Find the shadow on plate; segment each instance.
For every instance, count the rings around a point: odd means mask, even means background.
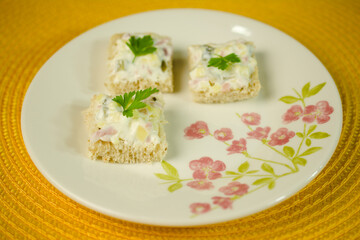
[[[107,92],[104,85],[107,73],[107,56],[108,52],[107,48],[108,42],[109,41],[103,40],[99,41],[95,41],[91,50],[90,68],[89,70],[90,74],[90,78],[87,82],[87,84],[86,89],[90,90],[92,92]]]
[[[87,107],[87,103],[84,102],[83,104],[80,103],[76,105],[65,105],[59,112],[54,121],[54,123],[57,127],[57,136],[61,136],[57,138],[57,145],[61,151],[70,151],[73,153],[79,154],[86,157],[87,151],[87,134],[85,124],[83,118],[82,113]],[[65,128],[68,130],[64,132]]]
[[[178,136],[176,132],[170,130],[176,128],[175,126],[171,126],[170,124],[175,124],[179,118],[179,117],[173,109],[167,109],[164,114],[165,114],[165,118],[169,123],[165,125],[165,128],[166,136],[168,144],[168,149],[166,157],[165,155],[165,160],[171,159],[171,158],[175,157],[178,153],[178,149],[176,148],[177,144],[176,144]]]
[[[187,86],[187,82],[188,68],[186,59],[183,58],[179,52],[175,51],[174,53],[173,62],[173,67],[174,87],[174,93],[178,93],[179,92],[184,91]]]
[[[257,98],[262,101],[271,98],[271,93],[270,88],[271,90],[271,84],[269,81],[266,71],[266,63],[267,59],[266,58],[266,54],[263,52],[257,52],[256,55],[256,59],[258,63],[259,74],[259,78],[262,86],[258,97]]]

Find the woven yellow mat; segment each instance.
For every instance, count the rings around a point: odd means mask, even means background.
[[[201,1],[186,0],[166,1],[162,0],[112,1],[61,0],[57,1],[37,0],[18,1],[8,0],[0,0],[0,94],[1,108],[0,129],[0,238],[9,239],[203,239],[349,239],[360,238],[360,141],[359,137],[360,117],[360,1],[305,0],[243,1],[228,0],[214,1],[199,0]],[[344,114],[343,131],[336,150],[328,164],[315,180],[294,196],[278,205],[269,209],[248,217],[216,225],[192,228],[169,228],[136,224],[109,217],[89,209],[68,198],[51,185],[41,174],[32,162],[23,143],[20,123],[22,103],[27,89],[33,78],[42,65],[62,46],[81,33],[102,23],[131,14],[149,10],[187,7],[223,10],[252,18],[276,27],[299,41],[317,56],[329,71],[337,84],[342,99]]]

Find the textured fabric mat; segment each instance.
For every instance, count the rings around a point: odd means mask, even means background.
[[[5,239],[203,239],[349,239],[360,238],[360,159],[359,153],[360,101],[360,24],[360,1],[340,0],[318,0],[230,1],[182,0],[171,1],[157,0],[119,1],[63,0],[59,1],[33,0],[0,0],[0,100],[1,104],[0,133],[0,238]],[[252,18],[276,27],[299,41],[317,56],[329,71],[334,79],[341,95],[344,113],[343,131],[335,153],[323,171],[305,188],[289,199],[276,206],[249,217],[215,225],[192,228],[169,228],[136,224],[106,216],[82,206],[61,193],[44,178],[32,162],[23,143],[20,123],[22,103],[27,89],[33,78],[42,65],[62,46],[83,32],[105,22],[134,13],[157,9],[185,7],[215,9],[234,13]]]

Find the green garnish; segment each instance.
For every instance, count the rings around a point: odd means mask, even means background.
[[[152,53],[156,51],[156,48],[152,46],[154,45],[153,40],[151,36],[149,35],[145,35],[147,36],[137,38],[133,36],[132,35],[128,43],[127,41],[126,44],[134,54],[134,57],[132,62],[134,62],[136,57],[146,55]]]
[[[143,100],[147,98],[154,93],[158,92],[160,91],[156,88],[151,89],[151,87],[144,90],[133,91],[128,93],[126,93],[122,96],[123,95],[116,96],[115,98],[111,99],[116,102],[122,106],[123,108],[123,115],[127,117],[132,117],[133,115],[133,110],[143,108],[147,106],[145,103],[141,102]]]
[[[232,53],[224,57],[217,55],[220,57],[215,58],[211,58],[208,64],[208,67],[212,67],[210,66],[216,67],[222,70],[224,70],[230,65],[228,64],[239,62],[241,61],[239,57],[236,54]]]

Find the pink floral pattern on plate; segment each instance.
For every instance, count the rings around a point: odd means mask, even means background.
[[[197,122],[191,125],[185,129],[185,137],[188,139],[200,139],[210,134],[209,131],[207,124],[203,121],[197,121]]]
[[[242,122],[246,124],[247,125],[259,125],[260,123],[261,116],[257,113],[246,113],[241,116],[241,118]]]
[[[291,138],[292,138],[295,136],[295,132],[291,131],[290,131],[286,128],[279,128],[275,133],[271,134],[269,144],[270,145],[272,146],[283,145],[289,142]]]
[[[216,130],[214,133],[215,140],[216,139],[220,141],[227,141],[233,139],[233,135],[231,129],[229,128],[221,128],[223,129]]]
[[[271,129],[270,127],[266,127],[262,128],[263,127],[257,127],[256,129],[252,131],[247,133],[249,139],[255,139],[260,140],[267,139],[269,133]]]
[[[198,160],[194,160],[189,163],[190,170],[194,170],[193,177],[195,179],[205,179],[214,180],[221,177],[222,176],[220,172],[225,170],[226,169],[226,165],[221,161],[217,160],[218,161],[214,161],[209,157],[203,157]]]
[[[307,123],[311,123],[315,121],[315,119],[318,124],[323,124],[329,121],[330,120],[330,116],[329,115],[334,111],[333,107],[330,106],[327,101],[320,101],[314,105],[310,105],[305,107],[303,121]]]
[[[246,184],[242,184],[238,182],[232,182],[225,186],[222,187],[218,190],[226,195],[236,195],[241,196],[247,193],[249,188],[250,187]]]
[[[232,204],[233,200],[231,198],[227,197],[214,196],[213,198],[212,196],[213,204],[216,205],[217,205],[224,209],[228,209],[228,208],[232,209]]]
[[[293,104],[281,117],[283,123],[288,125],[301,120],[303,124],[303,129],[299,131],[294,131],[286,127],[281,127],[272,131],[270,126],[261,126],[261,114],[253,112],[240,114],[236,113],[240,120],[249,130],[244,137],[234,137],[234,131],[228,126],[211,131],[206,121],[197,121],[184,129],[184,137],[189,140],[200,140],[206,137],[210,137],[224,146],[224,159],[229,155],[240,155],[245,159],[240,159],[240,165],[235,169],[228,169],[223,160],[215,160],[207,155],[189,162],[189,168],[193,175],[189,178],[181,178],[176,168],[166,161],[162,161],[161,165],[165,173],[154,173],[158,178],[165,181],[168,185],[168,192],[174,192],[186,186],[195,191],[210,191],[214,194],[208,202],[201,202],[197,201],[190,203],[189,207],[192,217],[204,214],[217,209],[232,210],[236,201],[266,186],[269,190],[274,189],[278,180],[300,171],[307,163],[307,157],[323,149],[317,146],[312,146],[313,142],[329,137],[328,133],[319,131],[315,132],[318,126],[313,123],[324,124],[330,121],[334,108],[325,100],[319,101],[313,105],[306,105],[305,100],[321,91],[325,84],[323,83],[311,88],[309,82],[303,86],[301,93],[295,90],[296,96],[284,96],[278,100],[288,104]],[[274,159],[269,159],[255,155],[259,152],[250,149],[249,145],[253,141],[257,141],[265,147],[279,156]],[[262,163],[260,168],[252,168],[251,166],[254,161]],[[294,104],[299,101],[302,105]]]
[[[191,212],[195,214],[202,214],[207,212],[211,210],[211,205],[207,203],[192,203],[190,206]]]
[[[242,138],[241,139],[237,141],[237,140],[232,141],[231,147],[230,145],[226,150],[227,150],[229,155],[232,154],[245,152],[247,150],[246,145],[247,144],[246,139]]]

